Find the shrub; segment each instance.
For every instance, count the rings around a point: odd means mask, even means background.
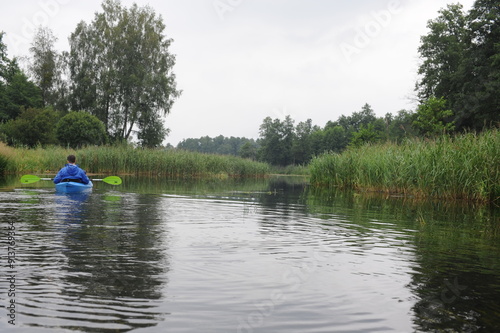
[[[74,148],[90,145],[100,145],[106,143],[107,136],[105,127],[103,122],[96,117],[86,112],[70,112],[58,121],[56,128],[56,135],[61,145],[67,146]]]
[[[41,109],[31,108],[22,110],[18,118],[8,121],[3,127],[8,143],[12,145],[24,145],[30,147],[34,147],[40,144],[42,145],[53,144],[56,142],[54,127],[53,125],[57,119],[57,113],[50,108]]]

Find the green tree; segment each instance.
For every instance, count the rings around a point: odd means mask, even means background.
[[[292,149],[293,158],[295,164],[304,164],[310,161],[313,153],[312,150],[311,135],[313,131],[312,120],[308,118],[305,122],[301,122],[296,126]]]
[[[384,119],[380,118],[366,125],[362,125],[360,129],[356,132],[354,132],[350,142],[350,145],[358,147],[365,144],[370,143],[379,143],[385,140],[385,135],[384,126],[385,128]]]
[[[486,126],[495,126],[500,124],[500,11],[500,0],[476,0],[467,17],[471,45],[467,51],[466,63],[462,66],[465,70],[463,76],[464,82],[459,102],[455,108],[457,114],[455,120],[459,126],[479,130]]]
[[[20,114],[22,108],[37,108],[42,106],[42,101],[40,91],[35,84],[31,82],[18,66],[16,59],[9,59],[7,56],[7,48],[3,41],[4,32],[0,32],[0,122],[5,122],[9,120],[14,119]]]
[[[171,131],[165,127],[161,117],[155,117],[154,113],[145,112],[141,115],[139,123],[139,130],[137,135],[139,142],[142,147],[155,148],[161,146],[164,139],[169,133]]]
[[[69,52],[63,52],[56,57],[56,64],[54,76],[54,82],[53,91],[54,99],[52,102],[54,109],[58,111],[62,111],[65,115],[71,108],[71,94],[70,89],[71,83],[69,80],[70,75],[68,62],[69,60]]]
[[[7,56],[7,47],[3,42],[3,38],[5,34],[4,32],[0,32],[0,74],[2,78],[4,78],[6,73],[7,68],[9,64],[9,60]],[[0,79],[0,83],[2,83],[1,81]]]
[[[31,62],[29,66],[29,70],[35,82],[40,89],[44,106],[55,104],[55,93],[54,89],[56,78],[55,79],[56,72],[57,54],[54,48],[54,45],[57,39],[49,28],[40,27],[36,32],[35,36],[30,48],[31,55]]]
[[[253,143],[250,141],[246,141],[241,147],[239,151],[239,155],[240,157],[250,159],[255,160],[257,156],[257,149],[255,144],[251,144]]]
[[[74,148],[90,145],[100,145],[106,143],[107,137],[104,124],[96,117],[85,112],[70,112],[59,120],[56,126],[56,136],[60,144],[64,146],[68,146]]]
[[[313,157],[321,154],[328,150],[325,146],[325,130],[322,129],[316,126],[310,136],[311,148]]]
[[[324,137],[323,152],[327,151],[331,151],[339,153],[343,151],[347,146],[349,142],[349,134],[345,128],[338,125],[334,126],[330,126],[326,125],[324,131]]]
[[[420,78],[415,86],[422,103],[432,97],[443,98],[447,101],[447,108],[453,110],[456,129],[471,129],[480,130],[485,126],[495,126],[500,120],[500,64],[500,0],[476,0],[469,13],[464,13],[462,5],[458,4],[449,5],[446,9],[439,10],[439,16],[428,23],[429,33],[421,38],[421,44],[418,50],[423,61],[419,68]]]
[[[351,116],[346,116],[342,115],[335,123],[331,123],[330,126],[334,126],[339,125],[345,128],[349,132],[355,132],[362,128],[360,126],[366,126],[370,123],[376,120],[376,116],[371,106],[367,103],[366,103],[359,112],[353,112]]]
[[[1,98],[3,104],[0,109],[0,118],[4,121],[17,118],[21,112],[22,108],[38,108],[42,106],[42,100],[40,91],[19,68],[15,60],[10,63],[10,64],[7,70],[6,81],[3,89],[3,98]]]
[[[198,139],[192,138],[187,138],[189,139],[185,139],[179,142],[177,146],[177,149],[181,149],[190,151],[194,151],[199,152],[200,141]]]
[[[110,136],[118,140],[127,140],[136,126],[142,140],[149,145],[155,145],[167,132],[159,119],[169,113],[175,99],[181,94],[176,88],[175,76],[172,71],[176,58],[168,51],[172,40],[164,37],[165,26],[162,19],[149,7],[138,7],[135,3],[128,9],[122,6],[119,1],[105,0],[102,4],[103,12],[95,14],[94,20],[89,24],[81,21],[70,38],[71,49],[69,59],[73,96],[73,109],[88,111],[103,121]],[[151,134],[157,130],[156,137]]]
[[[290,116],[287,116],[283,122],[278,119],[272,119],[269,117],[265,118],[260,127],[260,148],[258,154],[260,160],[275,165],[287,166],[293,163],[293,158],[292,147],[295,133],[294,132],[294,123]]]
[[[441,9],[437,18],[428,22],[427,26],[430,31],[427,35],[421,37],[421,44],[418,50],[423,61],[419,68],[418,73],[421,77],[416,86],[421,100],[426,100],[434,96],[450,99],[455,92],[457,84],[460,84],[460,76],[459,69],[463,61],[464,55],[467,48],[470,43],[468,40],[469,37],[466,28],[466,17],[461,4],[451,4],[445,9]]]
[[[447,120],[452,118],[454,112],[446,108],[447,102],[442,98],[431,97],[424,103],[419,106],[414,117],[413,126],[422,134],[429,137],[434,136],[448,132],[453,131],[455,122]]]
[[[37,145],[56,144],[56,139],[54,123],[56,123],[58,116],[54,110],[50,108],[38,109],[32,108],[22,109],[22,110],[18,118],[9,120],[3,127],[8,139],[8,143],[12,145],[25,145],[29,147],[33,147]]]
[[[254,151],[257,146],[255,140],[251,139],[236,137],[225,137],[221,135],[214,138],[207,136],[199,138],[193,138],[185,139],[178,143],[177,148],[192,151],[215,154],[240,156],[241,148],[248,143]],[[255,158],[253,153],[253,158]]]
[[[414,129],[412,125],[414,117],[414,112],[406,110],[400,110],[395,116],[391,116],[391,118],[388,124],[388,139],[394,142],[400,143],[406,138],[416,136],[418,133]]]

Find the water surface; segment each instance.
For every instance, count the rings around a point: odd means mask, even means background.
[[[11,299],[16,301],[15,331],[24,332],[388,332],[495,332],[500,326],[500,231],[498,209],[446,204],[442,202],[419,203],[403,198],[361,195],[354,193],[331,193],[313,190],[301,179],[274,179],[243,181],[175,181],[164,179],[126,177],[119,188],[98,182],[91,194],[76,195],[56,194],[50,182],[22,186],[14,179],[5,180],[0,186],[2,273],[0,284],[0,306],[7,307]],[[12,270],[7,263],[8,225],[15,225],[15,264]],[[1,309],[0,331],[14,330],[6,309]],[[15,275],[15,298],[8,295],[10,275]]]

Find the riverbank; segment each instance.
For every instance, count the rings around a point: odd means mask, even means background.
[[[400,145],[393,144],[371,145],[349,149],[341,154],[328,153],[315,158],[310,164],[311,184],[321,187],[351,188],[362,190],[402,194],[428,198],[439,198],[488,202],[500,204],[500,133],[496,128],[477,135],[470,133],[453,137],[443,136],[433,140],[411,139]]]
[[[130,146],[110,146],[88,147],[76,150],[57,147],[38,148],[34,149],[12,148],[0,143],[0,165],[5,173],[16,174],[34,173],[39,174],[55,174],[65,163],[67,155],[74,153],[77,157],[77,163],[90,174],[135,174],[161,176],[180,178],[205,177],[260,177],[269,174],[269,168],[267,164],[231,156],[213,155],[177,150],[167,150],[134,148]]]

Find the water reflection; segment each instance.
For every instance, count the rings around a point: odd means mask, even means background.
[[[227,179],[223,180],[219,179],[172,179],[164,177],[125,176],[123,176],[123,182],[116,190],[122,192],[128,192],[150,194],[162,194],[193,195],[200,196],[204,195],[227,194],[231,192],[252,193],[267,190],[269,183],[269,179]]]
[[[66,234],[64,244],[67,250],[67,273],[65,283],[75,287],[65,290],[65,297],[81,299],[82,310],[93,304],[92,310],[85,311],[93,315],[93,322],[108,321],[110,329],[127,329],[155,325],[165,315],[157,311],[158,302],[163,296],[161,291],[165,283],[169,265],[167,254],[168,248],[166,227],[161,222],[161,218],[155,210],[159,207],[158,198],[129,195],[123,195],[120,200],[109,201],[109,196],[104,197],[100,196],[92,196],[81,222],[85,227]],[[98,308],[94,306],[98,299]]]
[[[86,191],[81,193],[65,193],[55,192],[54,197],[54,202],[55,204],[53,208],[54,216],[57,220],[63,222],[63,225],[69,225],[72,223],[81,223],[86,206],[85,203],[89,198],[90,192]]]
[[[495,326],[500,312],[499,293],[499,285],[500,251],[498,245],[500,227],[498,211],[486,208],[472,210],[460,206],[454,209],[439,207],[417,215],[420,222],[420,231],[416,256],[418,264],[410,288],[420,297],[414,307],[415,315],[415,322],[422,331],[433,331],[445,328],[452,330],[463,332],[488,331]]]
[[[417,331],[426,332],[446,331],[455,332],[471,332],[494,331],[499,324],[500,304],[498,300],[500,296],[499,280],[500,258],[499,238],[500,234],[500,215],[498,209],[483,206],[475,207],[457,203],[433,202],[424,202],[379,196],[361,196],[355,193],[340,192],[327,194],[313,191],[308,196],[310,209],[323,215],[326,220],[335,215],[337,220],[344,216],[350,216],[357,227],[364,227],[369,231],[369,220],[373,219],[388,222],[401,232],[402,249],[412,249],[411,268],[411,280],[407,287],[414,295],[416,303],[412,306],[414,326]],[[359,239],[363,239],[367,235],[360,235]]]
[[[51,331],[120,332],[132,331],[155,332],[337,332],[395,331],[400,332],[466,331],[471,332],[493,331],[499,326],[500,228],[498,209],[409,200],[383,196],[315,190],[298,178],[276,178],[256,180],[210,180],[176,181],[160,178],[124,177],[123,187],[98,184],[92,192],[81,195],[56,194],[52,185],[20,186],[6,182],[0,193],[1,225],[13,220],[18,231],[19,322],[28,330],[43,328]],[[0,331],[10,328],[0,320]],[[7,281],[0,279],[0,286],[3,291]],[[2,291],[0,298],[3,306],[6,296]]]
[[[5,222],[6,218],[14,221],[18,231],[18,244],[17,253],[20,258],[17,277],[20,282],[17,302],[20,306],[18,315],[22,326],[36,328],[80,330],[87,332],[124,332],[136,328],[156,326],[167,314],[159,310],[169,267],[168,254],[168,229],[157,210],[160,206],[158,197],[138,196],[131,194],[104,194],[100,193],[72,194],[62,194],[49,191],[35,191],[26,197],[26,191],[19,191],[12,199],[20,203],[21,207],[12,210],[10,215],[2,214],[0,222]]]

